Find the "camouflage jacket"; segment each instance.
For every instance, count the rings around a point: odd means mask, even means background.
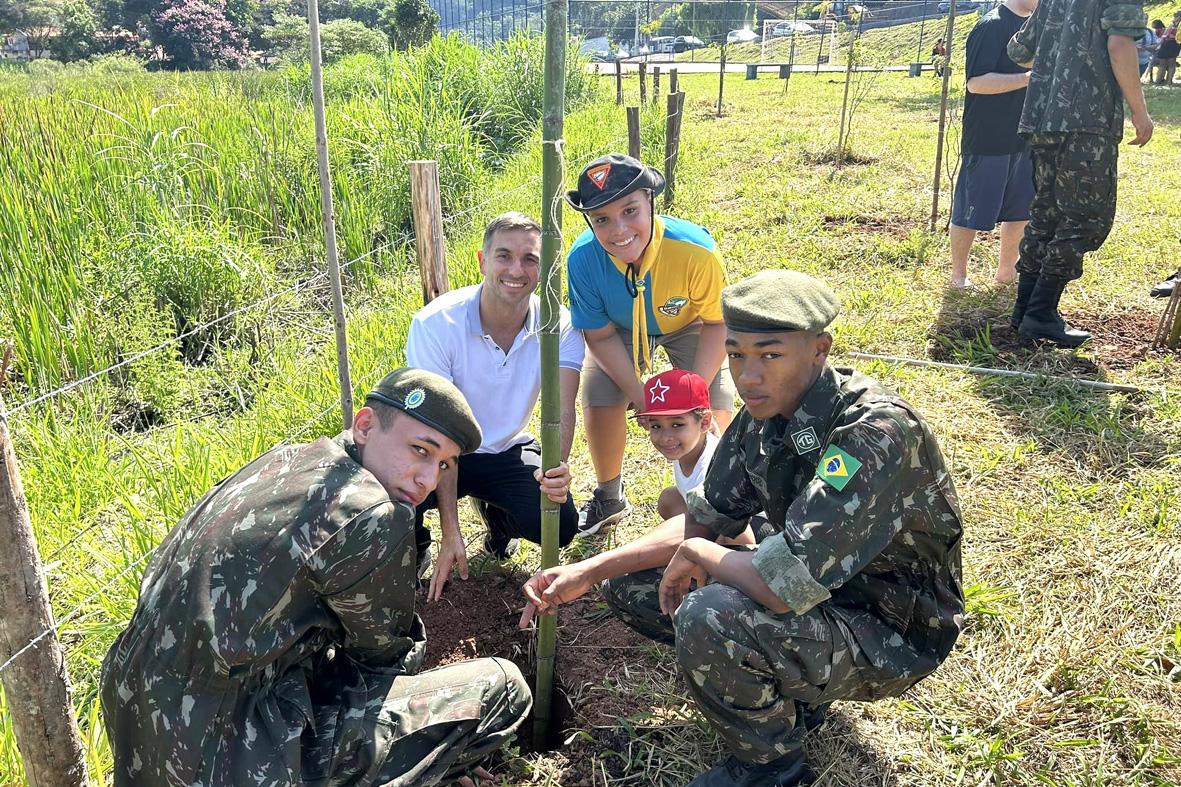
[[[1081,132],[1100,134],[1120,139],[1123,133],[1123,108],[1122,95],[1112,69],[1107,44],[1109,35],[1120,35],[1139,40],[1144,35],[1147,19],[1142,2],[1123,0],[1041,0],[1037,8],[1008,45],[1008,56],[1017,64],[1033,63],[1030,82],[1018,130],[1022,135],[1052,133]]]
[[[796,613],[802,614],[820,604],[842,623],[875,666],[919,676],[931,672],[949,652],[961,629],[963,607],[960,558],[961,520],[958,501],[938,445],[922,420],[906,402],[874,381],[851,370],[826,366],[790,420],[776,416],[761,422],[742,410],[722,437],[701,492],[688,495],[691,516],[720,535],[737,536],[754,513],[765,510],[770,532],[760,533],[754,565],[770,588]]]
[[[378,481],[362,467],[350,435],[276,449],[253,461],[210,491],[164,539],[145,574],[135,615],[107,654],[102,675],[103,708],[116,763],[114,784],[170,785],[325,784],[341,740],[360,734],[356,704],[364,705],[364,675],[416,672],[426,651],[422,623],[413,610],[416,585],[412,507],[392,501]]]

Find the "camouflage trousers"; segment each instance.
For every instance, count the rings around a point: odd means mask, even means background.
[[[1022,274],[1054,281],[1064,285],[1082,275],[1084,254],[1100,248],[1111,230],[1115,215],[1118,142],[1114,138],[1090,133],[1035,134],[1029,137],[1034,177],[1035,193],[1030,216],[1020,248],[1017,270]]]
[[[709,584],[688,594],[676,614],[675,624],[659,610],[657,590],[662,571],[653,569],[608,580],[603,591],[609,606],[624,622],[641,633],[674,646],[678,662],[700,711],[736,757],[747,762],[766,763],[801,747],[806,730],[803,722],[809,711],[835,700],[867,700],[900,694],[918,679],[910,676],[891,677],[871,668],[847,628],[822,604],[803,615],[772,613],[737,589],[721,584]]]
[[[516,665],[504,659],[484,658],[449,665],[415,675],[373,680],[366,676],[363,737],[342,748],[342,739],[320,762],[322,778],[316,781],[305,772],[305,783],[335,787],[339,785],[384,785],[402,787],[447,784],[511,739],[531,708],[532,698],[529,687]],[[338,709],[344,716],[351,712],[348,707]]]

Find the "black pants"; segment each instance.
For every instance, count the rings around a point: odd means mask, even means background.
[[[459,456],[458,465],[457,498],[469,496],[488,504],[487,516],[492,537],[522,538],[539,544],[541,539],[540,491],[533,473],[541,467],[541,446],[535,440],[495,454],[477,453]],[[559,542],[563,547],[572,540],[576,532],[578,516],[573,500],[569,497],[559,508]],[[426,510],[437,508],[437,497],[433,492],[416,510],[416,542],[420,554],[430,546],[430,533],[423,524],[423,516]]]

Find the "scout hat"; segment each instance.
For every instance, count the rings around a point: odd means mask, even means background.
[[[731,331],[765,333],[791,331],[823,331],[839,313],[839,301],[831,289],[818,279],[797,271],[781,269],[762,271],[724,288],[721,297],[724,323]]]
[[[425,370],[401,367],[382,378],[367,395],[366,402],[377,401],[396,408],[442,433],[457,443],[464,454],[474,452],[482,443],[482,432],[464,396],[456,386],[441,376]]]
[[[710,409],[709,386],[701,375],[681,369],[671,369],[649,379],[644,385],[644,397],[643,410],[636,416],[663,416],[680,415],[699,409]]]
[[[613,153],[594,160],[584,167],[578,178],[578,187],[567,192],[566,199],[575,210],[584,213],[603,206],[640,189],[649,189],[655,197],[664,191],[665,179],[659,171],[627,155]]]

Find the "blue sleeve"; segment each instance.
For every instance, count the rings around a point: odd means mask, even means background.
[[[610,322],[599,286],[600,282],[595,281],[593,257],[577,247],[571,253],[568,259],[568,290],[572,325],[579,330],[593,330],[604,327]]]

